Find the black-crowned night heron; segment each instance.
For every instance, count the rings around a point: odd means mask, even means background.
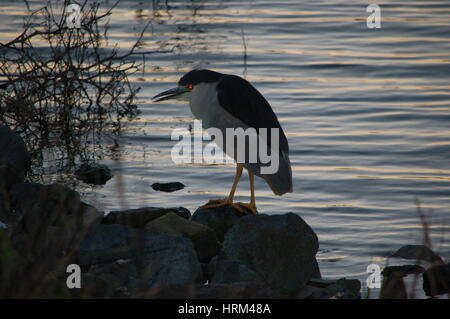
[[[247,81],[239,76],[224,74],[208,70],[192,70],[186,74],[179,80],[178,87],[161,93],[152,98],[156,102],[171,99],[175,99],[189,102],[192,113],[198,119],[202,121],[203,128],[207,130],[214,128],[218,129],[223,133],[224,141],[218,144],[225,153],[235,159],[237,163],[236,175],[228,197],[224,199],[210,200],[204,208],[209,208],[230,205],[239,211],[244,212],[243,207],[247,208],[255,214],[257,213],[254,191],[254,174],[264,179],[276,195],[282,195],[288,192],[292,192],[292,175],[289,157],[289,146],[285,135],[270,105],[258,90]],[[226,143],[227,129],[239,129],[246,130],[253,127],[256,133],[259,147],[264,147],[271,156],[277,155],[278,165],[276,170],[270,173],[263,173],[264,167],[268,167],[267,158],[263,160],[259,151],[255,161],[249,153],[249,149],[255,150],[250,138],[245,138],[245,152],[244,159],[238,157],[237,143],[232,143],[233,149]],[[233,200],[238,182],[242,174],[243,168],[247,169],[249,174],[251,198],[250,203],[234,203]]]

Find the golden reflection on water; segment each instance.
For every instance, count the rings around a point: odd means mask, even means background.
[[[178,203],[192,210],[208,199],[225,196],[232,181],[235,165],[174,164],[170,157],[172,129],[189,125],[193,121],[186,104],[172,103],[151,104],[151,96],[175,85],[180,75],[194,67],[205,67],[228,73],[245,74],[269,100],[285,130],[291,147],[295,193],[276,198],[260,178],[256,182],[257,205],[262,212],[275,214],[291,211],[298,213],[318,231],[322,247],[340,249],[338,266],[324,271],[330,276],[362,274],[370,258],[381,263],[384,259],[376,255],[411,240],[411,236],[403,240],[405,230],[416,231],[418,225],[414,209],[414,195],[423,199],[422,207],[442,216],[448,213],[449,201],[450,161],[442,160],[450,144],[450,131],[446,122],[450,113],[450,80],[441,72],[450,62],[450,38],[448,34],[450,11],[445,1],[398,1],[383,9],[381,30],[365,30],[366,8],[349,1],[221,2],[169,2],[169,8],[162,4],[159,10],[153,10],[150,2],[128,1],[123,0],[111,16],[109,44],[125,48],[131,46],[145,23],[151,19],[152,26],[144,37],[141,50],[174,50],[170,53],[148,56],[145,70],[129,78],[141,87],[139,105],[143,113],[123,131],[125,141],[121,147],[123,172],[129,201],[139,206],[164,206],[169,202]],[[21,19],[26,12],[23,3],[2,5],[0,13],[5,22],[0,30],[1,42],[17,37]],[[148,186],[152,181],[181,180],[188,188],[173,195],[153,192]],[[115,196],[115,178],[103,188],[96,190],[108,208],[119,209]],[[245,179],[239,186],[238,196],[247,199],[249,182]],[[244,67],[242,33],[245,32],[247,61]],[[367,154],[374,150],[381,151],[373,159]],[[436,31],[428,30],[444,26],[448,32]],[[446,227],[439,220],[430,227]],[[86,188],[86,196],[94,196],[91,188]],[[398,149],[399,156],[388,157]],[[322,261],[329,260],[329,255],[323,254]],[[322,154],[321,146],[328,147]],[[355,237],[360,247],[355,248]],[[348,153],[337,154],[341,149]],[[30,2],[39,6],[39,1]]]

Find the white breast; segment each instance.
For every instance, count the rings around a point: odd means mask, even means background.
[[[239,120],[235,118],[221,106],[218,100],[216,88],[217,83],[198,83],[191,93],[190,104],[191,111],[196,118],[202,121],[203,127],[207,129],[212,127],[221,129],[224,133],[226,128],[235,128],[240,127],[245,128],[249,127]]]
[[[200,83],[192,90],[190,100],[190,105],[191,111],[196,118],[203,121],[203,126],[206,128],[214,126],[214,120],[217,116],[221,109],[219,102],[217,98],[217,93],[216,89],[217,83],[215,82],[213,83]]]

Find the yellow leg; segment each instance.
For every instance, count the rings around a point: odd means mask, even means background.
[[[248,208],[255,216],[257,214],[256,203],[254,189],[254,174],[249,171],[248,173],[249,173],[250,186],[251,198],[250,203],[242,203],[240,202],[235,204]]]
[[[235,192],[243,170],[243,166],[239,164],[237,164],[236,174],[234,180],[230,193],[228,197],[224,199],[210,200],[207,205],[203,206],[203,208],[212,208],[230,205],[231,206],[237,210],[242,213],[244,213],[244,209],[233,203]]]
[[[229,202],[233,202],[235,192],[239,181],[243,171],[243,166],[238,164],[237,163],[236,173],[234,181],[229,195],[227,199],[228,199]]]
[[[249,173],[250,184],[251,194],[251,204],[256,207],[255,193],[254,190],[254,174],[250,172]]]

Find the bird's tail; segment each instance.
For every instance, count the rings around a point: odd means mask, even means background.
[[[281,151],[280,154],[279,167],[277,172],[273,174],[267,174],[259,175],[264,179],[265,179],[268,184],[274,193],[275,194],[280,196],[286,193],[294,191],[293,190],[292,177],[292,173],[291,166],[288,153]]]

